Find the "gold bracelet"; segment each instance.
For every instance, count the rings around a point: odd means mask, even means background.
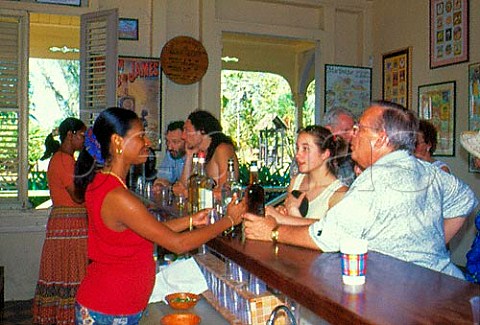
[[[279,236],[279,229],[278,231],[279,226],[278,225],[274,227],[271,232],[271,239],[273,243],[277,243]]]
[[[225,234],[223,235],[227,235],[233,232],[235,228],[233,227],[235,226],[234,221],[231,216],[227,215],[224,217],[226,217],[231,221],[231,225],[230,229],[226,229],[223,233]]]
[[[193,218],[190,214],[189,219],[189,231],[192,231],[193,229]]]

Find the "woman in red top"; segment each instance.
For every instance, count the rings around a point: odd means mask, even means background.
[[[133,111],[114,107],[102,111],[96,120],[92,129],[87,130],[85,146],[78,159],[76,170],[76,186],[80,196],[84,196],[89,220],[88,255],[91,261],[77,295],[76,316],[77,325],[93,322],[97,324],[137,324],[147,304],[154,285],[155,267],[152,251],[154,242],[171,251],[180,254],[191,250],[212,239],[225,230],[241,222],[241,213],[244,208],[243,204],[231,205],[226,217],[211,225],[188,232],[181,232],[192,226],[199,227],[207,224],[208,210],[162,223],[150,214],[140,199],[128,190],[125,184],[125,180],[131,165],[144,163],[147,159],[150,142],[146,136],[142,122]]]
[[[46,151],[41,160],[52,157],[48,166],[47,177],[50,194],[53,206],[50,213],[46,229],[46,234],[41,257],[39,275],[33,303],[33,324],[74,324],[75,316],[75,296],[80,282],[85,275],[87,264],[87,214],[81,200],[74,195],[74,170],[75,164],[74,153],[83,148],[86,126],[80,119],[70,117],[66,119],[59,125],[58,132],[61,144],[55,140],[53,134],[48,135],[45,142]]]

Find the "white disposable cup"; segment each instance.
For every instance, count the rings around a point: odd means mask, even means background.
[[[347,285],[361,285],[365,283],[366,279],[366,270],[368,246],[368,241],[361,239],[349,237],[343,237],[340,243],[342,278],[343,283]]]

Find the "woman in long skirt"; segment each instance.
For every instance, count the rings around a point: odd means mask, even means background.
[[[54,133],[50,134],[45,141],[46,151],[42,159],[48,158],[53,154],[48,167],[47,176],[53,206],[48,219],[44,244],[41,257],[39,275],[33,305],[33,324],[74,324],[74,310],[75,298],[78,287],[85,274],[88,261],[87,256],[87,216],[82,201],[76,198],[73,182],[75,161],[73,154],[83,148],[86,127],[83,122],[75,118],[68,118],[60,124],[58,131],[61,143],[54,140]]]

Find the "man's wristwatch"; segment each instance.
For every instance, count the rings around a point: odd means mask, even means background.
[[[279,236],[279,232],[278,230],[279,226],[278,225],[274,227],[271,232],[271,239],[273,243],[276,243],[278,240]]]

